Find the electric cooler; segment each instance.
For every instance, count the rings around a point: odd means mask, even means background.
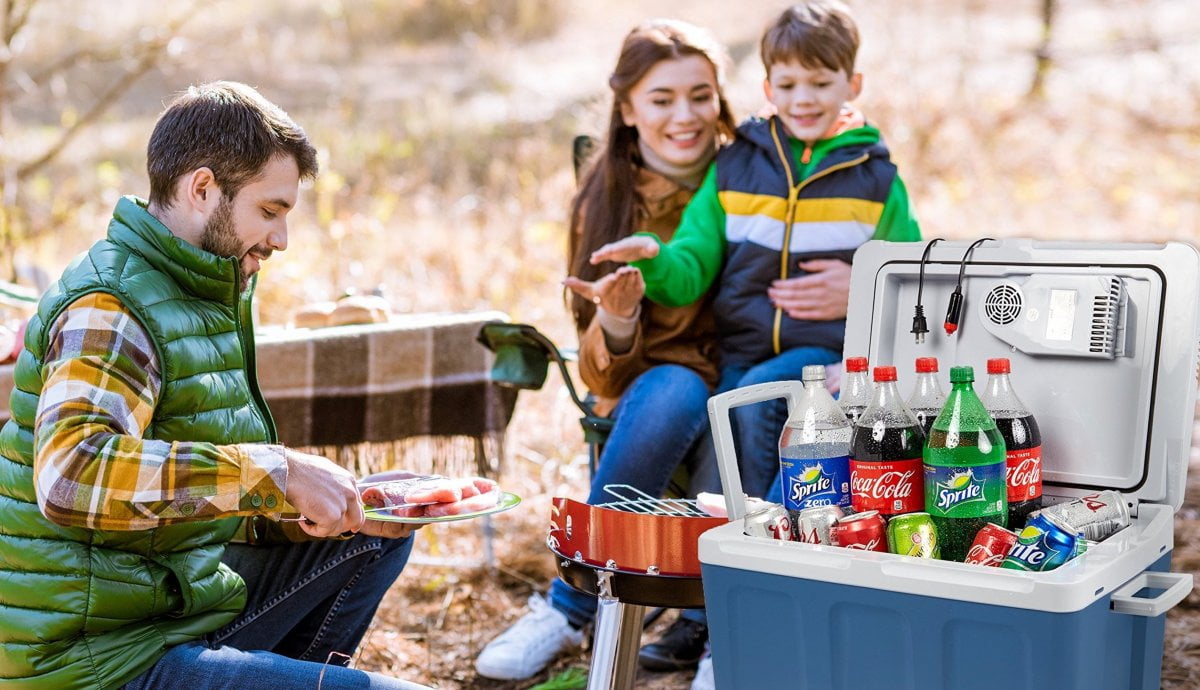
[[[730,521],[701,535],[699,549],[717,687],[724,690],[772,688],[930,690],[1023,688],[1158,689],[1166,612],[1192,591],[1192,574],[1170,572],[1174,516],[1183,501],[1195,409],[1198,340],[1200,336],[1200,257],[1190,245],[1064,243],[1013,239],[980,243],[940,242],[924,255],[925,243],[868,242],[854,255],[845,355],[867,355],[872,365],[896,365],[903,395],[911,390],[915,357],[937,356],[945,390],[951,365],[974,365],[977,391],[983,390],[987,358],[1009,357],[1013,386],[1037,419],[1042,436],[1044,506],[1107,489],[1121,492],[1128,504],[1133,523],[1054,571],[1028,572],[747,536],[741,532],[745,510],[729,419],[729,408],[784,396],[794,409],[802,384],[784,382],[740,389],[712,398],[709,405]],[[939,321],[957,285],[964,296],[959,329],[948,336]],[[920,345],[911,330],[919,291],[932,329]]]

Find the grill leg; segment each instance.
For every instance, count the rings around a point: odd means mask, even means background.
[[[646,607],[622,602],[611,595],[609,580],[610,573],[600,572],[598,577],[599,597],[594,633],[591,665],[588,678],[587,690],[631,690],[634,686],[637,668],[637,658],[641,639],[642,621]]]

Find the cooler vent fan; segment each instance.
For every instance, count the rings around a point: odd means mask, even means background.
[[[1122,303],[1125,301],[1124,284],[1119,278],[1113,277],[1108,281],[1107,292],[1096,295],[1093,302],[1089,348],[1091,352],[1112,356],[1118,343],[1118,333],[1124,328],[1120,320]]]
[[[984,312],[988,319],[996,325],[1006,325],[1015,321],[1021,312],[1023,300],[1021,292],[1015,285],[1007,284],[1000,284],[993,288],[986,296],[984,302]]]

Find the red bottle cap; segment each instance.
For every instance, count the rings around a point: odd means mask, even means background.
[[[1006,358],[995,358],[987,360],[987,374],[1010,374],[1010,361]]]
[[[874,370],[874,380],[877,382],[891,382],[897,380],[897,374],[895,366],[877,366]]]
[[[852,357],[845,360],[846,372],[866,372],[868,369],[868,359],[865,357]]]
[[[916,372],[921,373],[938,372],[938,362],[936,358],[932,357],[921,357],[916,359]]]

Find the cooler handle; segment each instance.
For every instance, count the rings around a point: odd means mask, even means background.
[[[1156,617],[1162,615],[1182,601],[1193,589],[1193,575],[1189,573],[1180,573],[1142,572],[1111,595],[1112,609],[1116,613],[1149,617]],[[1136,597],[1136,593],[1145,588],[1165,590],[1154,598]]]
[[[709,417],[729,521],[742,520],[746,511],[732,430],[730,412],[732,408],[785,397],[788,401],[789,418],[798,408],[803,394],[803,383],[799,381],[778,381],[743,387],[711,397],[708,402]]]

